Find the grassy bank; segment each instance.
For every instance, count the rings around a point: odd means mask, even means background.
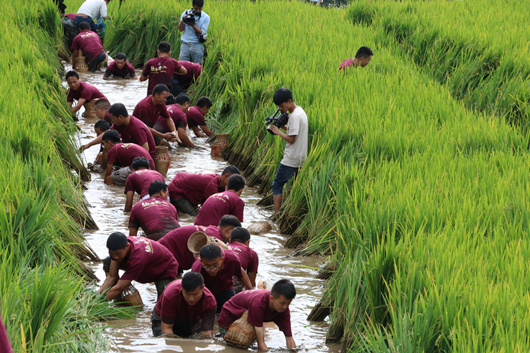
[[[204,9],[211,17],[207,62],[199,87],[192,93],[193,100],[206,93],[216,102],[212,113],[222,124],[220,132],[230,132],[230,144],[225,157],[243,168],[251,183],[260,184],[262,192],[268,192],[283,151],[283,141],[266,133],[262,119],[273,112],[272,93],[281,86],[293,90],[296,102],[308,113],[310,128],[310,152],[307,163],[288,193],[280,220],[281,228],[294,232],[290,245],[304,245],[299,252],[325,254],[338,275],[332,277],[322,303],[332,308],[329,340],[343,339],[344,350],[377,352],[400,351],[527,351],[530,347],[525,334],[530,328],[521,315],[528,310],[529,299],[526,293],[528,241],[524,238],[529,221],[527,214],[527,141],[524,130],[506,123],[516,121],[524,126],[524,104],[512,112],[510,105],[526,99],[525,63],[507,55],[515,70],[509,71],[501,58],[489,77],[474,78],[487,61],[475,63],[470,55],[457,62],[455,72],[448,61],[450,75],[435,77],[427,68],[441,64],[417,65],[419,61],[409,59],[404,43],[389,36],[388,27],[352,21],[352,10],[324,9],[294,1],[208,2]],[[110,50],[125,42],[132,48],[147,48],[162,38],[178,38],[176,26],[166,26],[191,4],[174,1],[153,4],[137,0],[126,1],[112,23],[130,23],[133,28],[110,26],[107,45]],[[366,44],[376,52],[369,67],[337,73],[338,64]],[[406,5],[410,12],[423,5],[419,2]],[[472,48],[474,38],[460,38]],[[423,61],[429,62],[430,51],[425,48]],[[457,76],[461,86],[450,84]],[[178,56],[177,39],[173,53]],[[477,98],[482,90],[484,102]],[[457,50],[450,46],[446,53]],[[159,24],[150,27],[148,21]],[[459,88],[463,95],[454,94]]]
[[[530,4],[526,2],[499,0],[490,1],[479,0],[474,2],[458,1],[404,1],[353,2],[348,9],[348,18],[355,24],[364,24],[374,31],[382,30],[385,35],[378,38],[378,42],[385,46],[389,41],[396,43],[405,57],[419,66],[424,74],[445,85],[454,97],[462,101],[469,108],[493,114],[526,130],[529,126],[530,100],[530,65],[528,39],[529,32],[526,23],[526,17],[530,9]]]
[[[73,139],[73,135],[77,128],[71,116],[59,73],[63,71],[57,55],[64,52],[59,16],[52,1],[41,0],[30,3],[14,2],[3,8],[0,18],[4,28],[0,33],[0,51],[4,54],[0,66],[3,88],[0,94],[0,140],[0,181],[4,189],[0,196],[0,300],[0,311],[15,352],[88,352],[101,351],[107,344],[101,333],[101,329],[93,326],[94,320],[121,314],[97,297],[93,291],[85,289],[91,275],[81,261],[98,258],[86,244],[82,235],[82,228],[93,222],[86,208],[81,191],[80,180],[90,177],[83,165]]]

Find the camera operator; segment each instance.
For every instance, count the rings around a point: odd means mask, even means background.
[[[181,48],[179,60],[202,64],[205,49],[202,43],[206,40],[206,34],[210,21],[210,17],[202,11],[204,0],[193,0],[192,4],[193,8],[192,10],[187,10],[183,12],[178,28],[180,32],[183,32],[181,38]]]
[[[293,102],[292,97],[292,92],[284,88],[280,88],[273,94],[273,101],[282,113],[289,112],[289,119],[286,127],[284,126],[286,133],[283,133],[276,125],[272,124],[267,128],[273,133],[279,136],[286,141],[284,156],[277,171],[272,185],[274,205],[274,211],[277,212],[282,204],[282,198],[283,186],[289,179],[297,174],[304,161],[307,152],[308,140],[308,119],[304,110]]]

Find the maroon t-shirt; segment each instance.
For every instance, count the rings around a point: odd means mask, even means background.
[[[207,198],[216,193],[223,191],[224,190],[219,190],[219,184],[222,177],[218,174],[188,173],[182,172],[178,172],[168,187],[171,198],[185,198],[193,205],[202,204]]]
[[[69,13],[64,16],[74,20],[75,22],[76,16],[78,14],[74,13]]]
[[[201,273],[205,281],[205,285],[212,293],[216,297],[224,291],[229,290],[234,288],[233,283],[233,276],[236,276],[240,279],[242,279],[242,270],[239,259],[232,251],[223,249],[222,252],[224,256],[223,267],[215,276],[211,276],[202,266],[199,255],[193,264],[191,270],[197,272]]]
[[[73,102],[73,100],[86,99],[87,102],[98,98],[106,98],[97,88],[88,83],[80,82],[80,88],[76,91],[69,89],[67,97],[67,102]]]
[[[174,122],[176,129],[181,128],[186,129],[187,123],[186,115],[178,105],[175,104],[167,106],[167,111],[169,115]],[[170,132],[169,128],[164,117],[160,116],[158,118],[158,122],[163,128],[163,133]]]
[[[126,272],[119,278],[125,280],[134,280],[141,283],[148,283],[164,279],[175,279],[178,274],[178,263],[170,252],[163,246],[147,238],[141,237],[127,237],[130,248],[130,253],[127,258],[120,263],[120,268]]]
[[[218,319],[219,326],[228,329],[235,320],[239,319],[247,309],[248,313],[247,321],[252,325],[256,327],[263,327],[263,323],[272,321],[276,324],[286,337],[292,337],[290,318],[290,310],[288,309],[281,313],[272,311],[269,307],[269,300],[271,293],[269,290],[247,290],[237,294],[225,303]]]
[[[188,88],[193,82],[197,80],[200,75],[202,71],[202,66],[198,63],[194,63],[187,61],[179,61],[179,64],[185,68],[186,68],[187,72],[185,75],[174,74],[174,78],[178,80],[181,86],[184,90]]]
[[[248,246],[242,243],[236,242],[232,242],[227,245],[238,257],[240,261],[242,268],[248,272],[246,273],[252,272],[257,273],[258,271],[259,260],[258,255],[255,251]]]
[[[195,106],[190,108],[186,114],[187,121],[190,128],[200,126],[204,126],[206,125],[204,117],[204,115],[202,114],[197,106]]]
[[[158,242],[166,247],[173,255],[178,262],[181,269],[186,270],[191,269],[195,259],[192,252],[188,249],[187,242],[192,234],[199,231],[205,232],[209,236],[214,237],[222,241],[222,237],[220,229],[216,226],[203,227],[203,226],[188,225],[173,230],[168,233],[158,241]]]
[[[238,218],[239,222],[243,222],[244,202],[233,190],[228,190],[223,192],[212,195],[204,202],[193,224],[206,226],[211,225],[218,225],[221,219],[225,215],[232,215]]]
[[[104,120],[108,122],[112,127],[113,124],[112,118],[110,114],[110,113],[107,112],[109,111],[105,112]]]
[[[195,305],[191,306],[185,300],[182,293],[182,280],[175,280],[166,286],[156,305],[154,310],[164,323],[169,324],[173,324],[177,321],[184,321],[192,327],[200,320],[207,325],[201,327],[201,331],[207,331],[212,330],[217,306],[215,298],[207,288],[204,288],[203,294],[201,298]]]
[[[129,175],[126,181],[124,191],[125,195],[129,191],[133,191],[139,194],[141,199],[142,198],[150,193],[148,191],[150,185],[153,181],[158,180],[165,182],[164,177],[160,173],[155,170],[145,169],[135,171]]]
[[[132,207],[129,222],[129,228],[142,228],[148,238],[156,240],[159,239],[170,231],[179,227],[177,210],[168,200],[158,196],[154,196],[137,203]]]
[[[168,115],[166,104],[164,103],[155,106],[152,100],[152,96],[148,96],[137,103],[137,104],[133,112],[133,115],[142,121],[148,126],[152,128],[156,123],[159,116],[161,116],[166,119],[169,118],[169,113]]]
[[[13,351],[8,337],[7,332],[0,316],[0,352],[5,353],[13,353]]]
[[[87,30],[79,33],[74,39],[71,48],[72,51],[81,49],[83,54],[86,58],[87,65],[91,59],[100,54],[105,53],[100,39],[97,33]]]
[[[108,160],[108,164],[114,164],[119,163],[122,167],[126,167],[131,165],[133,161],[136,157],[145,157],[149,162],[152,169],[155,169],[155,165],[153,159],[146,150],[142,147],[133,143],[116,143],[108,152],[107,156]]]
[[[117,66],[116,61],[112,61],[108,66],[105,72],[104,77],[110,77],[111,75],[117,77],[125,78],[134,77],[135,75],[135,70],[133,66],[127,60],[125,63],[124,67],[121,69]]]
[[[142,75],[149,78],[148,83],[148,89],[147,94],[150,95],[156,85],[162,83],[169,87],[171,86],[172,80],[174,73],[179,71],[181,67],[178,61],[172,58],[168,57],[158,57],[149,60],[146,64],[143,70]]]
[[[149,129],[142,121],[131,115],[130,116],[130,121],[128,125],[119,125],[113,124],[110,128],[119,132],[123,142],[126,143],[134,143],[141,146],[147,142],[149,149],[149,153],[153,160],[156,158],[156,144],[153,135]]]

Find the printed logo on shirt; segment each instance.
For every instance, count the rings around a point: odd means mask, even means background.
[[[87,33],[85,34],[80,34],[83,39],[90,37],[93,37],[97,34],[93,33]]]
[[[151,66],[151,71],[153,74],[166,73],[167,73],[167,66],[163,65],[159,65],[158,67]]]
[[[152,201],[147,200],[141,203],[144,210],[152,207],[159,206],[163,206],[168,207],[168,204],[163,202],[159,200],[150,200]]]
[[[149,253],[153,253],[153,248],[151,243],[148,239],[142,238],[138,238],[136,241],[137,244],[142,243],[145,245],[145,252]]]
[[[125,149],[129,149],[132,145],[131,143],[125,143],[120,146],[120,147]]]

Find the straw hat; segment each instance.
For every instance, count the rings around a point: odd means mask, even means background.
[[[243,313],[243,315],[238,320],[234,321],[227,331],[224,337],[225,341],[230,345],[245,349],[249,347],[253,340],[256,334],[254,326],[247,322],[248,310]]]
[[[223,249],[228,249],[228,246],[215,237],[209,236],[204,232],[199,231],[192,234],[188,240],[187,244],[188,248],[194,255],[194,257],[197,257],[201,249],[204,245],[211,244],[216,244]]]
[[[124,289],[116,299],[116,303],[117,302],[122,305],[127,306],[143,306],[143,302],[140,294],[136,288],[132,285],[130,285],[130,286]]]
[[[272,230],[272,226],[269,222],[265,221],[259,221],[251,224],[247,229],[248,230],[250,234],[263,234],[268,232]]]

